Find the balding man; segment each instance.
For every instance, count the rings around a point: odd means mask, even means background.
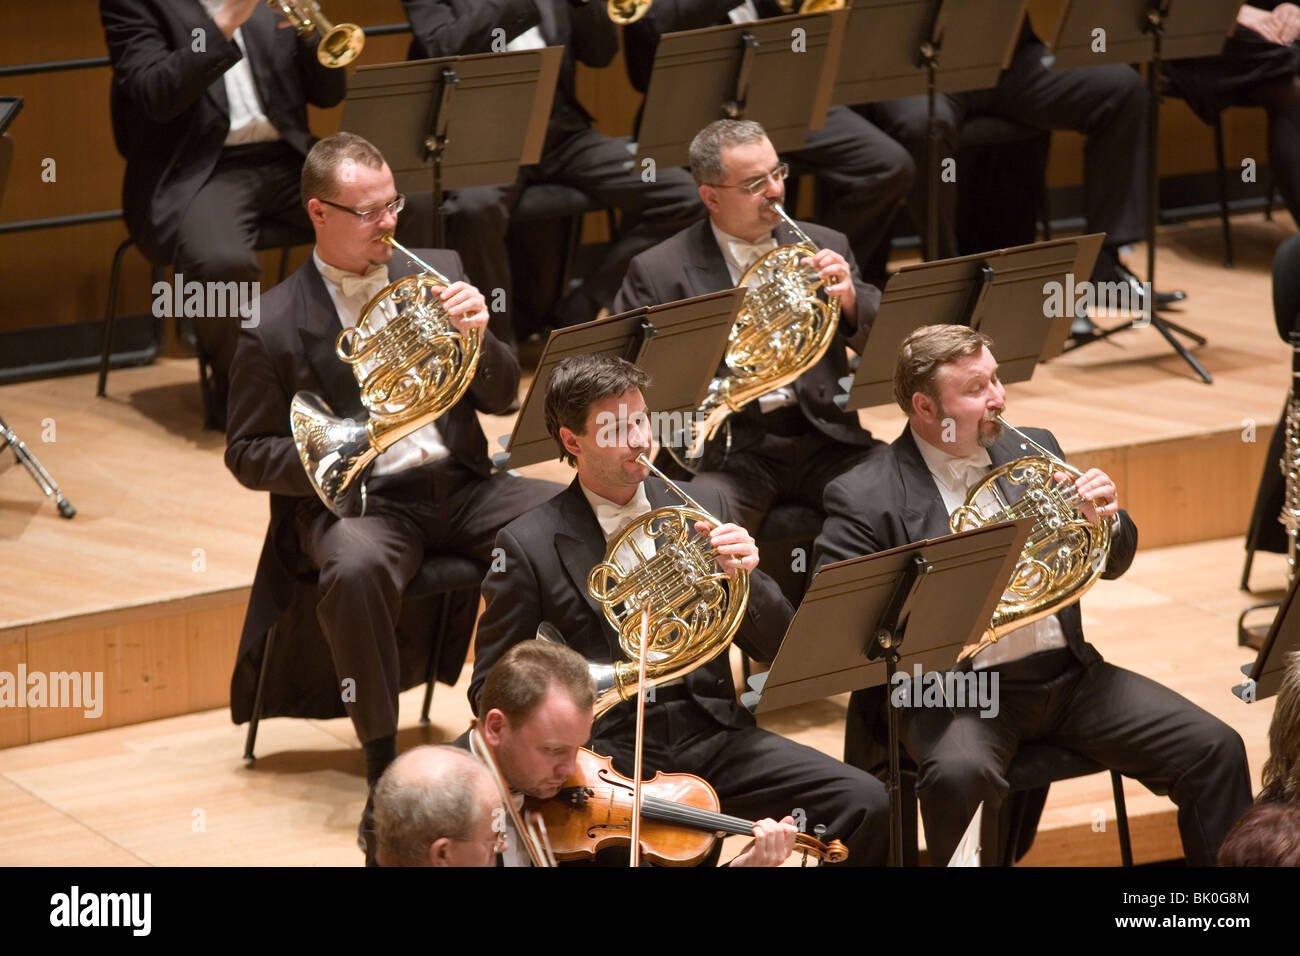
[[[385,771],[374,791],[374,808],[378,863],[382,866],[492,866],[505,847],[501,794],[484,765],[469,753],[451,746],[420,746],[401,755]]]

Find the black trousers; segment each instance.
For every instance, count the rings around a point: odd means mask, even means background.
[[[1121,245],[1144,238],[1147,92],[1138,73],[1126,65],[1108,65],[1055,71],[1043,67],[1044,46],[1036,40],[1019,44],[1012,62],[993,89],[936,97],[936,114],[940,128],[939,157],[956,159],[960,128],[967,115],[992,114],[1035,128],[1076,130],[1087,137],[1084,159],[1084,185],[1087,232],[1105,231],[1109,247]],[[930,175],[927,164],[928,125],[926,96],[919,96],[857,107],[857,111],[907,147],[917,166],[909,204],[922,234],[926,231]],[[957,256],[956,224],[957,191],[963,172],[958,168],[955,182],[940,181],[938,197],[940,259]]]
[[[818,181],[817,222],[846,234],[861,273],[870,281],[882,279],[888,255],[887,243],[896,210],[912,190],[916,167],[907,150],[870,121],[846,107],[838,106],[829,109],[824,126],[808,132],[804,148],[783,154],[783,158],[790,163],[793,175],[814,174]],[[795,210],[787,210],[793,218]]]
[[[1251,805],[1251,785],[1243,741],[1231,727],[1157,682],[1099,660],[1086,666],[1073,659],[1059,675],[1046,680],[1002,680],[999,686],[998,714],[983,719],[977,706],[953,710],[941,707],[900,709],[900,737],[918,767],[917,790],[931,862],[940,866],[947,864],[981,800],[999,804],[1009,791],[1005,771],[1021,743],[1046,742],[1071,750],[1135,779],[1157,794],[1169,795],[1178,807],[1178,824],[1188,865],[1212,866],[1223,836]]]
[[[818,824],[827,826],[826,839],[841,839],[851,854],[844,865],[879,866],[888,862],[888,797],[882,784],[875,777],[815,750],[756,727],[730,728],[718,724],[684,693],[678,698],[647,706],[643,774],[647,779],[660,770],[693,773],[705,779],[717,791],[722,812],[749,820],[790,815],[810,835]],[[595,751],[612,757],[616,770],[630,777],[634,766],[634,742],[629,735],[606,738],[597,735],[590,744]],[[665,688],[658,695],[661,700],[675,688]]]
[[[725,500],[732,520],[756,537],[765,515],[778,500],[799,501],[821,512],[825,486],[866,458],[878,443],[867,446],[852,445],[836,441],[809,427],[805,434],[789,437],[771,434],[765,435],[755,444],[727,455],[719,470],[701,472],[691,480],[696,484],[718,490]],[[798,413],[792,408],[780,410],[779,414]]]
[[[498,472],[486,481],[450,459],[368,481],[367,514],[341,520],[306,498],[297,525],[302,550],[320,570],[318,620],[331,650],[337,676],[355,680],[355,700],[344,700],[360,741],[364,744],[396,733],[400,671],[396,630],[404,588],[420,569],[426,550],[462,555],[490,565],[494,540],[500,527],[563,490],[561,485]],[[458,605],[459,616],[449,620],[449,627],[473,626],[478,607],[478,593]]]
[[[261,223],[271,219],[312,233],[311,224],[300,202],[302,155],[282,141],[225,148],[214,171],[192,200],[181,221],[173,264],[177,273],[183,273],[187,282],[254,282],[260,280],[261,268],[255,249]],[[196,333],[201,348],[213,367],[215,397],[219,408],[224,408],[230,370],[238,340],[239,316],[206,316],[196,321]]]
[[[581,295],[572,309],[559,317],[562,325],[592,320],[601,307],[610,307],[632,257],[681,230],[705,214],[693,179],[684,168],[658,167],[651,173],[638,163],[629,137],[612,138],[586,128],[547,150],[539,164],[524,169],[517,185],[457,190],[447,196],[445,208],[449,245],[460,253],[471,282],[483,291],[491,303],[496,290],[504,290],[506,310],[492,312],[489,323],[493,333],[506,342],[516,341],[511,315],[512,278],[505,239],[511,210],[517,201],[521,187],[529,183],[557,183],[577,188],[606,206],[621,210],[621,231],[580,289]]]

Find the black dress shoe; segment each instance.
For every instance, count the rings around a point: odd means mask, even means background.
[[[1128,283],[1136,299],[1139,309],[1145,312],[1145,286],[1134,273],[1121,263],[1117,263],[1115,269],[1119,281]],[[1162,292],[1156,291],[1154,295],[1156,309],[1163,309],[1175,303],[1183,301],[1188,297],[1183,290],[1174,290],[1170,292]]]
[[[1073,346],[1077,347],[1092,341],[1099,336],[1100,328],[1080,309],[1071,323],[1069,339]]]

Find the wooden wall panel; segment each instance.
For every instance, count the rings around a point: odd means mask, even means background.
[[[0,672],[11,676],[16,683],[19,674],[19,666],[26,662],[26,628],[18,627],[0,631]],[[0,749],[29,743],[29,711],[24,707],[0,707]],[[15,687],[15,693],[23,694],[23,688]],[[15,705],[20,701],[15,698]]]

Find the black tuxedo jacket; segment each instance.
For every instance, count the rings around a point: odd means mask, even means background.
[[[576,477],[567,490],[507,525],[497,536],[496,545],[503,555],[504,571],[490,570],[482,585],[486,606],[478,622],[473,675],[468,697],[474,710],[484,681],[492,665],[514,644],[534,637],[539,624],[545,620],[559,629],[566,643],[591,662],[608,663],[626,659],[600,605],[587,592],[587,578],[592,568],[603,560],[607,543]],[[754,658],[767,661],[775,656],[793,611],[773,580],[757,570],[750,575],[750,596],[745,616],[735,641]],[[753,726],[753,718],[737,702],[726,653],[683,678],[691,698],[720,725],[731,728]],[[633,700],[618,704],[599,722],[593,736],[613,736],[632,731],[636,719]],[[656,477],[646,482],[647,497],[653,508],[681,504],[681,500]],[[684,486],[712,514],[726,520],[721,497],[714,490]]]
[[[101,0],[100,11],[113,71],[111,106],[115,143],[127,162],[123,191],[123,213],[131,235],[150,259],[161,264],[172,261],[179,223],[194,196],[214,170],[229,130],[229,109],[223,76],[242,56],[238,45],[221,34],[198,0]],[[278,16],[261,4],[241,29],[263,111],[286,143],[305,156],[313,142],[307,123],[307,103],[326,108],[340,103],[346,92],[346,70],[321,67],[316,58],[314,42],[299,39],[294,30],[277,28]]]
[[[502,29],[507,43],[533,27],[540,27],[546,43],[565,47],[545,144],[548,150],[576,132],[590,127],[592,119],[578,101],[575,88],[575,62],[598,68],[609,65],[618,51],[618,31],[606,15],[604,1],[575,6],[567,0],[402,0],[413,34],[408,60],[494,52],[495,30]]]
[[[868,447],[875,441],[861,426],[856,413],[842,411],[832,400],[842,391],[837,381],[850,373],[843,347],[861,351],[882,297],[879,289],[861,280],[847,239],[842,233],[802,220],[798,224],[819,248],[829,248],[843,255],[852,270],[857,299],[855,316],[841,313],[839,332],[821,360],[794,383],[800,408],[812,426],[827,437],[846,444]],[[615,313],[721,291],[734,287],[723,256],[707,217],[633,258],[612,309]],[[754,401],[732,417],[731,450],[738,451],[759,441],[765,433],[758,404]],[[782,222],[773,232],[779,244],[798,241],[792,230]],[[709,444],[711,450],[721,443],[717,435]]]
[[[908,427],[890,446],[882,446],[865,461],[827,486],[823,503],[828,516],[814,546],[813,571],[824,564],[896,548],[913,542],[948,535],[949,517],[938,488]],[[1119,531],[1114,534],[1104,578],[1117,578],[1129,568],[1137,547],[1137,529],[1127,513],[1121,510]],[[1097,651],[1084,640],[1078,602],[1057,612],[1070,649],[1085,665],[1101,659]],[[1037,452],[1008,430],[988,452],[994,466]],[[1049,431],[1031,428],[1023,430],[1037,442],[1063,459],[1061,448]]]
[[[293,394],[302,389],[322,397],[337,416],[359,419],[365,416],[354,374],[334,353],[334,342],[341,328],[333,302],[311,257],[300,269],[260,298],[256,326],[241,329],[229,396],[226,465],[243,486],[270,493],[270,522],[254,580],[239,650],[239,661],[255,650],[258,656],[267,631],[288,604],[298,570],[299,548],[294,519],[296,509],[325,507],[318,501],[299,459],[288,421]],[[477,373],[466,395],[440,418],[436,425],[453,459],[487,479],[492,474],[486,440],[475,411],[502,413],[515,398],[520,370],[513,351],[485,329]],[[419,255],[452,281],[464,278],[459,255],[449,250],[416,250]],[[406,257],[396,253],[390,263],[391,280],[420,271]],[[232,708],[250,703],[232,690]],[[237,664],[236,677],[248,673]],[[243,711],[235,708],[236,723]]]

